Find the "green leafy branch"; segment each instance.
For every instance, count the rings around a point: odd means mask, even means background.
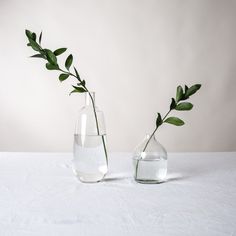
[[[63,69],[59,66],[58,62],[57,57],[64,53],[67,49],[68,48],[60,48],[53,51],[49,49],[45,48],[43,48],[41,44],[42,36],[42,32],[41,32],[37,41],[37,34],[28,30],[25,30],[26,35],[29,41],[27,45],[28,46],[30,46],[33,50],[37,52],[38,53],[33,55],[30,57],[36,58],[40,58],[46,60],[46,64],[45,65],[48,70],[54,70],[62,72],[58,77],[61,82],[67,79],[71,76],[77,79],[78,81],[77,85],[72,85],[73,89],[70,94],[73,93],[80,93],[89,92],[89,91],[86,86],[86,82],[80,78],[79,74],[76,68],[74,66],[74,73],[71,72],[70,69],[72,65],[73,61],[73,55],[71,54],[66,58],[65,63],[65,69]]]
[[[185,85],[184,89],[180,86],[177,87],[176,96],[176,98],[172,98],[171,101],[170,107],[168,112],[162,117],[160,113],[158,113],[156,120],[156,126],[154,130],[150,136],[147,142],[144,147],[143,152],[145,151],[151,139],[159,127],[164,123],[168,123],[177,126],[181,126],[185,124],[183,120],[177,117],[168,117],[169,113],[173,110],[180,111],[188,111],[192,109],[193,108],[193,104],[189,102],[181,102],[188,99],[194,94],[201,88],[201,84],[195,84],[189,88],[189,87]]]
[[[76,68],[73,65],[74,73],[72,73],[70,69],[73,63],[73,55],[71,54],[67,57],[64,64],[65,68],[66,69],[62,69],[62,68],[58,63],[57,57],[64,53],[67,49],[68,48],[60,48],[53,51],[49,49],[45,48],[43,48],[41,43],[42,39],[42,31],[40,34],[38,38],[37,37],[36,33],[32,32],[28,30],[25,30],[25,33],[28,39],[27,47],[28,46],[30,46],[33,50],[38,52],[30,57],[34,58],[38,58],[42,59],[46,61],[45,67],[49,70],[55,70],[60,72],[59,77],[58,77],[61,82],[64,81],[70,77],[74,77],[77,81],[76,85],[72,85],[73,89],[70,93],[70,95],[73,93],[81,93],[88,92],[89,95],[92,103],[96,124],[97,134],[100,135],[99,125],[98,124],[98,120],[95,107],[95,103],[91,93],[86,86],[86,82],[80,78],[80,76]],[[108,164],[107,154],[104,137],[102,136],[103,145],[106,157],[106,160]]]
[[[171,101],[170,108],[169,106],[169,111],[162,117],[160,113],[157,113],[156,124],[156,126],[154,130],[147,141],[143,149],[144,153],[150,141],[159,127],[164,123],[168,123],[177,126],[181,126],[185,124],[183,120],[177,117],[168,117],[169,113],[173,110],[180,111],[188,111],[192,109],[193,108],[193,104],[189,102],[181,102],[188,99],[194,94],[201,88],[201,84],[195,84],[189,88],[189,87],[185,85],[184,89],[180,86],[177,87],[176,96],[176,98],[172,98]],[[135,171],[135,179],[137,179],[138,173],[139,164],[140,160],[137,160]]]

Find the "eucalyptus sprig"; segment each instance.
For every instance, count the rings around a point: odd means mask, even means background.
[[[38,38],[36,34],[37,33],[31,32],[32,31],[26,29],[25,31],[26,37],[27,35],[28,41],[27,46],[31,47],[35,52],[38,52],[30,57],[34,58],[38,58],[42,59],[46,61],[45,67],[49,70],[55,70],[60,72],[58,79],[62,82],[69,78],[69,77],[73,77],[76,78],[76,84],[72,85],[73,89],[70,93],[70,95],[73,93],[81,93],[88,92],[89,95],[91,100],[96,123],[97,133],[99,136],[100,134],[99,126],[98,124],[98,120],[95,107],[95,103],[90,91],[87,88],[85,80],[82,80],[75,66],[73,66],[74,72],[75,73],[71,72],[71,67],[73,63],[73,56],[71,53],[66,59],[64,65],[64,70],[58,63],[57,57],[66,52],[67,48],[59,48],[55,50],[51,50],[47,48],[44,48],[41,43],[42,41],[42,31],[39,36]],[[107,163],[108,164],[107,152],[104,138],[102,135],[102,140],[105,154]]]
[[[193,104],[189,102],[181,102],[188,99],[194,94],[201,88],[201,84],[195,84],[189,88],[189,87],[185,85],[184,90],[180,84],[177,88],[176,93],[176,98],[172,98],[171,101],[170,108],[169,106],[169,111],[162,117],[160,113],[157,113],[156,123],[156,127],[155,128],[144,147],[143,152],[145,151],[151,139],[159,127],[164,123],[168,123],[177,126],[181,126],[185,124],[183,120],[177,117],[172,116],[168,118],[169,113],[173,110],[180,111],[188,111],[192,109],[193,108]]]

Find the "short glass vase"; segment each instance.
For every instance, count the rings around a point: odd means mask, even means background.
[[[103,180],[108,171],[108,160],[106,142],[106,134],[104,117],[103,112],[98,109],[95,105],[95,92],[85,92],[85,106],[81,108],[76,126],[74,137],[74,148],[73,171],[78,179],[82,182],[87,183],[94,183]]]
[[[164,147],[156,140],[154,135],[150,136],[151,135],[146,135],[144,139],[135,149],[133,153],[133,157],[134,177],[135,181],[140,182],[138,183],[150,184],[161,183],[165,181],[166,180],[167,170],[167,153]]]

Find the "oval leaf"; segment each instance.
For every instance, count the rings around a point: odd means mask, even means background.
[[[28,39],[33,39],[32,34],[32,32],[26,29],[25,32],[26,35]]]
[[[41,46],[42,34],[42,30],[39,37],[39,43]]]
[[[196,84],[187,89],[186,93],[186,97],[188,97],[194,94],[195,93],[201,88],[201,84]]]
[[[40,47],[37,42],[36,43],[33,39],[29,38],[30,46],[36,51],[40,51]]]
[[[163,122],[171,124],[178,126],[180,126],[184,125],[184,121],[176,117],[170,117],[168,118]]]
[[[56,50],[55,49],[54,54],[56,56],[61,55],[63,53],[68,49],[66,48],[60,48]]]
[[[60,73],[59,79],[61,82],[65,80],[69,77],[69,74],[66,74],[62,73],[61,75]]]
[[[185,84],[185,94],[187,92],[188,88],[187,84],[186,86]]]
[[[181,100],[185,100],[189,98],[189,96],[187,94],[187,90],[189,89],[188,86],[185,85],[184,94],[183,99]]]
[[[172,98],[171,105],[170,106],[170,110],[175,109],[176,106],[176,102],[174,98]]]
[[[75,89],[71,91],[69,95],[73,94],[71,93],[75,93],[79,92]]]
[[[183,90],[181,86],[179,86],[177,87],[176,96],[176,102],[180,101],[183,97]]]
[[[35,58],[41,58],[45,59],[44,55],[40,54],[37,54],[33,55],[30,57]]]
[[[82,87],[71,86],[77,91],[76,92],[82,93],[87,91]]]
[[[74,66],[74,69],[76,76],[79,81],[81,81],[79,74],[76,68]]]
[[[82,80],[81,83],[84,87],[86,84],[85,80]]]
[[[159,127],[163,122],[160,114],[159,112],[156,120],[156,127]]]
[[[84,80],[79,83],[76,84],[79,86],[81,86],[81,84],[84,88],[86,84],[85,80]]]
[[[183,103],[179,103],[176,107],[175,109],[179,111],[184,111],[191,110],[193,108],[193,104],[188,102],[181,102]]]
[[[49,70],[58,70],[59,69],[58,65],[53,65],[49,63],[46,63],[46,68]]]
[[[65,63],[65,67],[66,67],[68,71],[69,69],[72,64],[73,60],[73,56],[70,54],[67,58]]]
[[[36,41],[36,34],[34,33],[32,33],[32,40]]]
[[[44,49],[45,53],[46,51],[46,56],[49,63],[53,65],[57,65],[57,59],[53,52],[52,51],[48,49]]]

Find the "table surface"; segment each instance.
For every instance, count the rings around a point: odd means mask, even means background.
[[[131,155],[127,153],[110,153],[110,171],[105,181],[94,184],[82,184],[73,175],[71,168],[72,153],[0,153],[0,236],[32,235],[49,236],[53,235],[80,236],[139,236],[176,235],[187,236],[236,236],[236,153],[230,153],[170,153],[168,161],[168,181],[161,184],[139,184],[133,181]]]

